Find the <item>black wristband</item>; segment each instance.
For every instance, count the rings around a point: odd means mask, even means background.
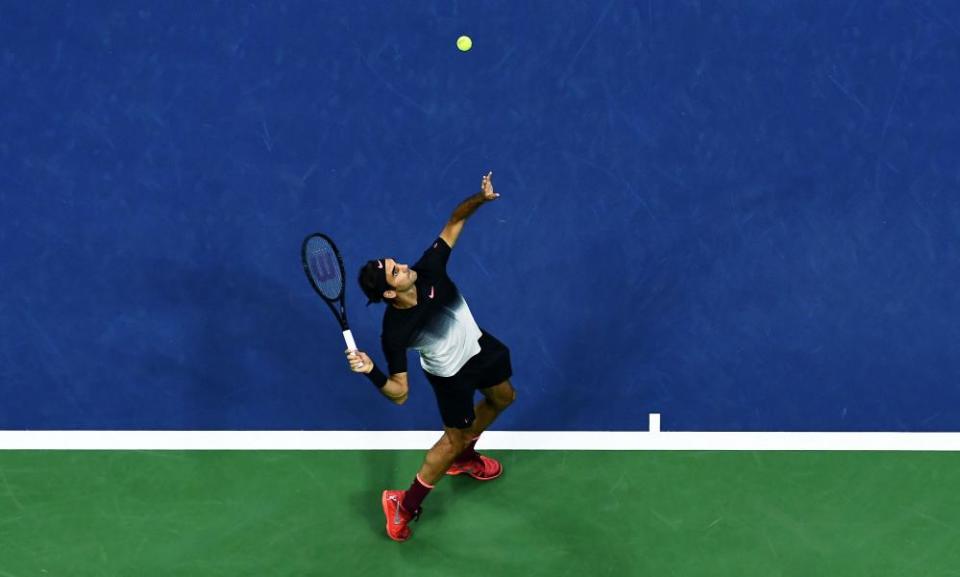
[[[372,369],[369,373],[366,373],[366,377],[379,389],[381,389],[387,384],[388,378],[381,370],[374,365]]]

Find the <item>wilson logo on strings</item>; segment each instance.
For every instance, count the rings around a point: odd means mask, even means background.
[[[328,253],[319,253],[312,256],[311,261],[311,265],[316,279],[321,282],[325,282],[334,279],[337,275],[337,267],[333,260],[333,256]]]

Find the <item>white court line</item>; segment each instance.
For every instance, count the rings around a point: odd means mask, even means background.
[[[780,432],[672,432],[534,431],[487,431],[477,446],[484,450],[563,450],[678,451],[695,450],[718,451],[960,451],[960,433],[844,433]],[[441,431],[0,431],[0,450],[362,450],[426,450],[440,437]]]

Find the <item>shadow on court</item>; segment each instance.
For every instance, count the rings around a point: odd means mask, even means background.
[[[399,471],[408,463],[412,463],[412,459],[407,458],[406,454],[395,451],[381,451],[365,451],[361,458],[363,464],[364,478],[357,480],[357,490],[350,495],[351,506],[358,519],[367,521],[371,531],[378,534],[383,534],[385,519],[382,511],[381,496],[383,490],[401,488],[399,480],[402,476]],[[404,484],[403,489],[408,488]]]

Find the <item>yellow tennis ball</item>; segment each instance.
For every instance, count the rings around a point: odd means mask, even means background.
[[[472,46],[472,41],[470,37],[465,35],[462,35],[457,39],[456,44],[459,50],[465,52],[470,50]]]

